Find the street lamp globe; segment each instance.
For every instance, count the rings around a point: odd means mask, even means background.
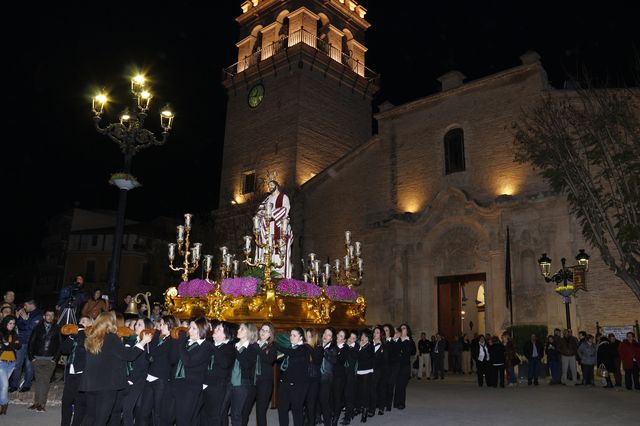
[[[543,253],[541,257],[538,260],[539,265],[541,273],[542,274],[544,278],[548,278],[551,274],[551,262],[552,260],[548,257],[547,257],[546,253]]]
[[[100,93],[95,96],[94,97],[92,101],[92,106],[93,112],[95,116],[100,116],[102,113],[105,105],[108,101],[107,97],[104,93]]]
[[[578,254],[576,257],[578,264],[584,267],[585,271],[588,271],[589,261],[590,256],[586,253],[584,249],[580,249]]]

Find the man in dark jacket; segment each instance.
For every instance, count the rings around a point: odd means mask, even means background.
[[[30,338],[28,347],[29,357],[33,364],[36,383],[34,403],[30,408],[41,412],[45,410],[50,385],[50,381],[56,366],[59,357],[61,336],[59,326],[54,323],[54,310],[46,310],[42,321],[36,326]]]
[[[420,340],[418,342],[418,380],[422,380],[421,379],[425,370],[426,370],[427,381],[430,379],[431,371],[431,342],[428,340],[425,332],[422,332]]]
[[[60,313],[59,323],[65,324],[69,322],[63,315],[65,308],[71,308],[74,316],[79,314],[83,304],[89,299],[84,289],[84,277],[81,275],[77,275],[72,283],[66,286],[61,289],[58,301],[55,309]]]
[[[16,325],[18,330],[20,341],[24,343],[20,349],[16,352],[16,361],[15,368],[11,376],[10,383],[10,387],[9,391],[12,392],[20,388],[20,392],[25,392],[30,390],[33,378],[33,367],[28,355],[28,343],[32,333],[37,324],[42,321],[42,312],[37,307],[35,300],[31,299],[24,302],[23,308],[16,313],[17,321]],[[25,372],[24,383],[20,386],[23,365]]]
[[[575,385],[577,380],[576,363],[576,358],[578,342],[576,338],[572,335],[572,331],[566,328],[563,332],[563,336],[559,341],[557,348],[559,353],[561,354],[562,372],[561,383],[565,385]],[[568,372],[571,376],[571,380],[568,379]]]
[[[544,354],[542,342],[538,341],[536,334],[532,334],[529,341],[527,341],[524,345],[523,351],[528,361],[528,385],[534,384],[535,386],[539,385],[538,381],[540,361]]]

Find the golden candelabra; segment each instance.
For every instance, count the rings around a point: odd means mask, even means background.
[[[315,252],[308,255],[310,261],[308,271],[303,274],[304,281],[309,282],[317,286],[321,289],[321,294],[317,297],[307,302],[307,307],[314,315],[313,322],[320,324],[329,322],[332,314],[335,310],[335,306],[332,302],[326,295],[326,287],[331,274],[331,264],[325,263],[323,272],[320,269],[320,260],[316,258]]]
[[[190,245],[190,238],[191,224],[193,215],[188,213],[184,215],[185,221],[184,225],[177,226],[177,243],[168,243],[168,255],[170,263],[170,268],[174,271],[183,271],[182,276],[182,281],[187,281],[190,273],[192,273],[197,270],[201,256],[201,243],[194,243],[192,248]],[[175,267],[173,263],[176,256],[176,247],[177,249],[177,253],[184,258],[183,265],[182,267]]]
[[[216,318],[223,321],[227,319],[225,314],[227,310],[234,308],[242,301],[231,295],[223,293],[221,289],[222,280],[229,277],[232,263],[234,267],[234,277],[238,275],[238,263],[234,260],[232,261],[233,256],[228,251],[226,247],[221,247],[222,258],[219,266],[220,276],[218,281],[210,281],[209,275],[212,271],[213,255],[205,255],[204,267],[205,273],[205,280],[213,285],[215,289],[207,295],[208,308],[206,314],[207,317]]]
[[[361,285],[363,277],[363,260],[361,256],[361,243],[357,240],[353,246],[351,243],[351,231],[345,231],[345,245],[346,255],[344,256],[342,266],[340,259],[334,259],[333,276],[338,284],[350,288]]]
[[[265,310],[267,318],[272,319],[275,307],[282,313],[285,308],[284,300],[276,295],[274,284],[271,279],[272,268],[280,268],[284,266],[286,259],[282,258],[277,262],[273,262],[273,257],[277,243],[282,254],[285,250],[287,241],[288,219],[282,219],[281,231],[279,241],[274,242],[272,230],[275,225],[275,221],[268,208],[264,216],[269,233],[265,241],[261,241],[260,234],[260,226],[258,218],[254,218],[254,236],[256,247],[262,250],[262,259],[256,254],[253,260],[251,259],[252,245],[251,246],[252,237],[247,235],[243,237],[245,242],[244,251],[245,258],[243,262],[248,266],[263,269],[264,273],[264,294],[255,296],[249,305],[250,312],[259,312]]]

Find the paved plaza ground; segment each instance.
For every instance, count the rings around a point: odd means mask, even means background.
[[[412,379],[409,384],[406,410],[398,410],[368,419],[367,425],[498,425],[544,425],[601,425],[640,425],[640,391],[628,391],[623,388],[603,389],[599,386],[593,387],[576,386],[571,388],[564,386],[550,386],[543,382],[538,387],[523,385],[513,388],[479,388],[473,376],[448,376],[445,380],[431,381]],[[46,413],[28,412],[26,402],[14,401],[9,407],[8,415],[0,418],[0,424],[10,426],[58,425],[60,421],[60,404],[49,407]],[[269,410],[269,425],[278,425],[276,410]],[[255,425],[255,419],[252,415],[248,425]],[[358,419],[353,425],[360,424]]]

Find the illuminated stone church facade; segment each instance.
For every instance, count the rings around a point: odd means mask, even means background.
[[[530,51],[521,56],[521,65],[468,83],[458,70],[440,76],[442,91],[402,105],[382,104],[374,116],[378,131],[372,135],[372,97],[379,88],[379,77],[366,66],[364,34],[369,25],[364,7],[351,0],[255,0],[242,3],[237,63],[224,70],[223,83],[229,96],[218,217],[231,218],[242,216],[263,193],[260,177],[274,170],[293,202],[292,224],[295,232],[294,258],[298,259],[313,251],[320,259],[344,257],[344,231],[349,229],[362,244],[366,278],[359,290],[366,295],[368,323],[408,321],[417,332],[456,334],[460,332],[501,332],[510,322],[505,293],[506,229],[510,227],[514,323],[565,327],[565,309],[552,284],[546,284],[538,272],[537,258],[545,251],[554,261],[553,269],[557,269],[563,256],[571,262],[581,247],[592,253],[587,280],[588,292],[580,292],[571,305],[572,328],[595,333],[596,325],[632,325],[640,306],[630,289],[612,274],[585,242],[564,198],[552,193],[530,165],[515,163],[512,124],[519,119],[522,110],[536,105],[544,95],[557,91],[550,86],[538,55]]]

